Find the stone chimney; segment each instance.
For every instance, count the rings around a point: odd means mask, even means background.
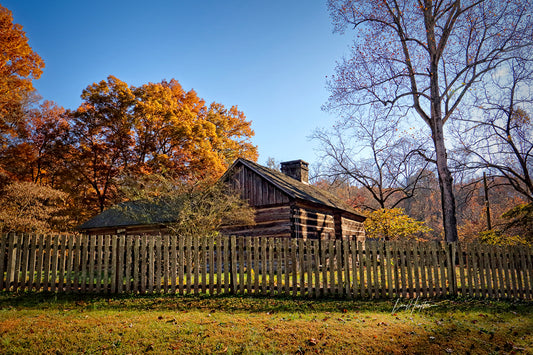
[[[308,184],[308,176],[309,174],[308,163],[302,160],[295,160],[293,161],[283,162],[279,165],[281,165],[281,172],[288,176],[297,180],[304,183]]]

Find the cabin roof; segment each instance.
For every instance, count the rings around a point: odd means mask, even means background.
[[[244,165],[281,190],[291,198],[303,201],[321,205],[338,210],[347,212],[364,219],[366,218],[339,198],[324,190],[314,186],[299,181],[279,171],[265,167],[254,162],[239,157],[233,164],[224,175],[221,179],[227,179],[233,170],[240,165]]]
[[[156,225],[165,224],[171,222],[166,217],[164,211],[161,210],[158,204],[149,203],[148,201],[137,200],[124,202],[105,210],[91,219],[82,224],[77,228],[82,230],[86,229],[101,228],[117,228],[141,225]]]

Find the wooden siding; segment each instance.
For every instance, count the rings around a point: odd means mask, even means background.
[[[291,237],[292,224],[291,221],[291,208],[288,206],[281,206],[260,208],[256,208],[255,215],[255,225],[229,226],[222,228],[221,232],[225,235],[248,236],[282,237]]]
[[[241,166],[229,180],[230,186],[236,191],[240,191],[243,199],[248,201],[252,207],[257,207],[279,205],[283,204],[288,205],[289,199],[287,195],[257,174],[246,167]]]
[[[344,217],[341,218],[342,230],[343,238],[351,238],[362,242],[365,238],[364,223],[357,221]]]
[[[335,232],[334,218],[332,214],[325,213],[304,208],[299,208],[297,207],[293,209],[294,236],[295,238],[312,239],[333,239]]]
[[[308,207],[293,207],[294,237],[306,239],[321,239],[325,240],[332,239],[345,239],[364,240],[364,228],[363,223],[340,215],[333,212],[328,213],[322,210],[309,209]]]

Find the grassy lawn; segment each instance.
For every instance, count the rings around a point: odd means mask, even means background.
[[[415,305],[406,300],[394,301],[375,301],[361,300],[351,301],[256,298],[237,296],[203,297],[158,295],[154,296],[90,296],[35,293],[0,293],[0,354],[136,354],[140,353],[229,354],[312,354],[316,353],[337,354],[347,353],[376,354],[490,354],[533,353],[533,302],[501,302],[481,300],[419,300]]]

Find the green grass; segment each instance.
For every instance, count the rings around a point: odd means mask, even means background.
[[[176,296],[172,295],[120,296],[37,293],[0,293],[0,354],[136,354],[140,353],[231,354],[311,354],[315,353],[338,354],[348,353],[375,354],[488,354],[533,353],[533,302],[505,302],[481,300],[427,300],[409,304],[409,300],[378,301],[358,300],[354,301],[289,299],[235,296]]]

